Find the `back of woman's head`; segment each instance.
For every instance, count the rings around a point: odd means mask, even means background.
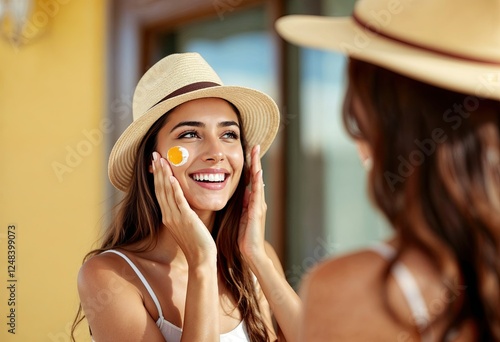
[[[451,315],[450,329],[472,318],[477,325],[479,340],[500,340],[500,102],[454,92],[420,82],[366,62],[350,59],[349,82],[344,108],[344,121],[348,131],[353,137],[367,142],[373,154],[373,167],[369,175],[369,189],[371,197],[395,229],[401,242],[400,255],[409,245],[418,248],[437,261],[436,267],[445,279],[458,275],[466,289],[462,299],[449,303],[443,314]],[[456,267],[452,268],[442,259],[437,259],[444,254],[448,254]]]

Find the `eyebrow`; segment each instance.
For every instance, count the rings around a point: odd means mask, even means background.
[[[176,129],[180,127],[186,126],[195,127],[199,127],[203,128],[206,127],[205,123],[197,121],[183,121],[174,126],[170,132],[172,132]],[[222,121],[217,124],[217,127],[224,127],[235,126],[239,128],[240,128],[238,123],[234,121]]]

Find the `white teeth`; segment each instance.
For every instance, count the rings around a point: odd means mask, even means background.
[[[221,182],[225,180],[225,174],[221,173],[214,174],[210,173],[212,174],[195,174],[194,173],[193,178],[195,181],[214,182]]]

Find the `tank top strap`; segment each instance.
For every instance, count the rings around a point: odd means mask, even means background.
[[[421,333],[421,341],[431,341],[432,339],[430,332],[424,333],[430,321],[430,316],[425,301],[414,276],[405,264],[396,260],[391,271],[409,306],[415,323]],[[369,249],[380,255],[380,256],[389,261],[395,257],[396,251],[392,246],[386,243],[378,243],[371,246]]]
[[[153,300],[157,308],[159,316],[160,317],[158,318],[163,320],[163,315],[161,307],[158,299],[156,295],[144,276],[138,268],[124,253],[112,249],[102,252],[105,253],[113,253],[119,256],[125,260],[130,266],[134,271],[141,281],[147,290],[149,294]]]
[[[425,301],[416,281],[414,277],[407,267],[402,262],[398,262],[394,265],[393,274],[409,305],[412,313],[413,318],[420,331],[423,331],[429,323],[430,318]]]
[[[391,260],[395,257],[396,253],[395,249],[390,245],[386,243],[380,242],[379,242],[369,246],[368,248],[379,255],[386,260],[390,261]]]

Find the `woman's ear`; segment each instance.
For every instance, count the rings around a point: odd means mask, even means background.
[[[149,163],[148,169],[149,173],[151,173],[152,175],[153,171],[153,167],[152,165],[154,161],[153,156],[151,156],[150,165]]]
[[[362,162],[364,168],[368,171],[370,171],[371,170],[373,166],[373,162],[372,158],[369,157],[369,158],[364,159]]]
[[[360,140],[356,140],[356,143],[359,157],[365,169],[369,170],[372,168],[373,162],[371,149],[367,142],[364,140],[358,139]]]

